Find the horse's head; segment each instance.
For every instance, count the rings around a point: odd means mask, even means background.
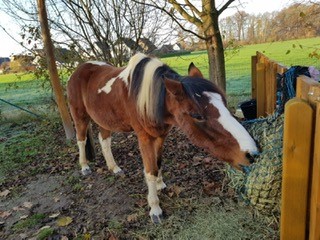
[[[167,109],[170,114],[170,119],[172,123],[180,127],[181,129],[195,145],[203,148],[217,158],[227,162],[239,170],[243,166],[247,166],[250,164],[251,156],[258,153],[258,150],[254,140],[245,129],[232,115],[227,108],[224,94],[219,88],[210,82],[202,78],[202,74],[192,63],[189,68],[189,76],[183,78],[179,81],[165,77],[166,99],[166,103]]]

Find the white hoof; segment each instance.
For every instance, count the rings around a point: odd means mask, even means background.
[[[158,182],[157,181],[156,188],[158,191],[166,188],[167,186],[162,180]]]
[[[116,174],[123,174],[123,172],[121,168],[117,166],[115,166],[112,170],[113,173]]]
[[[149,214],[151,218],[151,221],[155,224],[159,224],[161,223],[163,218],[162,214],[162,210],[159,206],[157,207],[151,208],[151,210]]]
[[[90,175],[92,172],[90,168],[88,167],[90,166],[84,166],[86,167],[82,167],[81,171],[84,176]]]

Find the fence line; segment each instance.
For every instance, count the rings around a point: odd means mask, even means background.
[[[306,76],[298,76],[296,86],[296,97],[287,102],[285,106],[283,150],[282,200],[281,205],[280,236],[281,240],[290,240],[294,239],[301,240],[320,240],[320,130],[320,83]],[[276,101],[277,73],[284,73],[288,68],[269,59],[257,51],[257,55],[252,57],[252,98],[257,99],[257,113],[258,117],[267,115],[273,113],[276,107]]]
[[[277,74],[283,74],[288,68],[270,59],[263,54],[258,51],[255,56],[252,56],[252,98],[257,99],[257,117],[265,117],[268,115],[273,113],[276,108],[276,102],[277,98],[276,94],[277,88]]]

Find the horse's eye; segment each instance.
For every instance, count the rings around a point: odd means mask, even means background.
[[[190,116],[194,119],[198,120],[199,121],[204,121],[205,120],[204,116],[200,115],[202,114],[194,113],[190,113]]]

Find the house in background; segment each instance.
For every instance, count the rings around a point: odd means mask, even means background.
[[[179,43],[174,43],[176,44],[166,44],[159,48],[154,51],[153,50],[153,55],[154,54],[160,57],[165,55],[172,54],[177,54],[179,53],[184,54],[189,53],[191,52],[187,51],[184,49],[182,47]]]
[[[132,55],[133,55],[137,52],[140,52],[148,54],[152,53],[157,48],[149,39],[145,38],[140,38],[137,42],[132,39],[128,38],[121,38],[117,40],[117,41],[114,48],[117,53],[122,53],[125,57],[127,61]]]
[[[151,53],[157,49],[157,48],[149,39],[145,38],[142,38],[138,40],[138,44],[141,48],[143,53],[149,54],[150,53]]]
[[[10,68],[10,58],[8,57],[0,57],[0,74],[6,73]]]

